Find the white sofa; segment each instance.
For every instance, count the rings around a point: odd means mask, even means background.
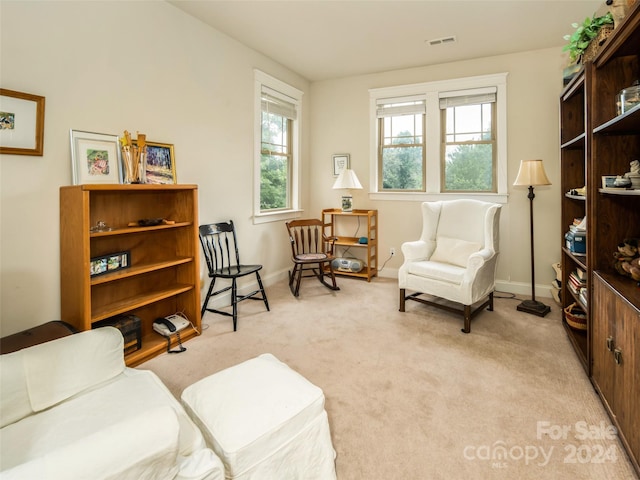
[[[87,479],[220,480],[224,479],[224,468],[219,458],[206,446],[202,435],[181,406],[155,374],[149,371],[127,368],[124,363],[122,334],[115,328],[105,327],[80,333],[0,356],[0,479]]]

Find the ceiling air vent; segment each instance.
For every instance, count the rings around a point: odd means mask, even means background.
[[[447,36],[449,37],[445,37],[429,40],[426,42],[431,46],[442,45],[447,44],[451,44],[456,43],[456,36]]]

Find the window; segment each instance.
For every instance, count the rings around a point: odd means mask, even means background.
[[[485,94],[477,90],[472,92],[448,92],[440,95],[441,122],[442,128],[441,168],[442,173],[441,192],[496,192],[495,141],[495,88],[491,87]]]
[[[379,159],[379,191],[424,191],[425,175],[425,96],[416,98],[383,99],[378,101],[377,115],[378,119],[379,143],[378,149]]]
[[[506,73],[384,88],[370,90],[371,129],[371,198],[390,200],[434,200],[443,194],[506,202],[507,197],[506,154]]]
[[[299,207],[298,192],[299,160],[299,137],[300,133],[299,122],[302,92],[261,72],[255,70],[256,121],[256,158],[255,162],[256,180],[254,187],[254,220],[258,222],[290,218]]]

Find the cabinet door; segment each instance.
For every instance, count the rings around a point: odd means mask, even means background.
[[[621,297],[615,294],[616,317],[615,315],[616,326],[615,337],[619,363],[614,361],[616,382],[614,402],[614,411],[620,427],[635,458],[640,459],[640,355],[637,350],[640,345],[640,315],[637,310],[630,305]]]
[[[592,328],[592,376],[610,410],[613,410],[614,388],[615,374],[613,352],[615,348],[615,342],[613,326],[616,317],[615,304],[612,300],[614,296],[599,276],[594,275],[594,280],[592,308],[593,315]]]

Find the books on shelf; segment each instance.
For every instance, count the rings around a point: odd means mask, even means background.
[[[568,279],[568,286],[572,292],[576,295],[581,295],[582,290],[586,290],[587,283],[586,282],[586,272],[578,268],[570,273]]]
[[[578,297],[579,297],[580,302],[582,302],[583,306],[589,305],[588,304],[587,299],[587,288],[581,288],[580,292]]]

